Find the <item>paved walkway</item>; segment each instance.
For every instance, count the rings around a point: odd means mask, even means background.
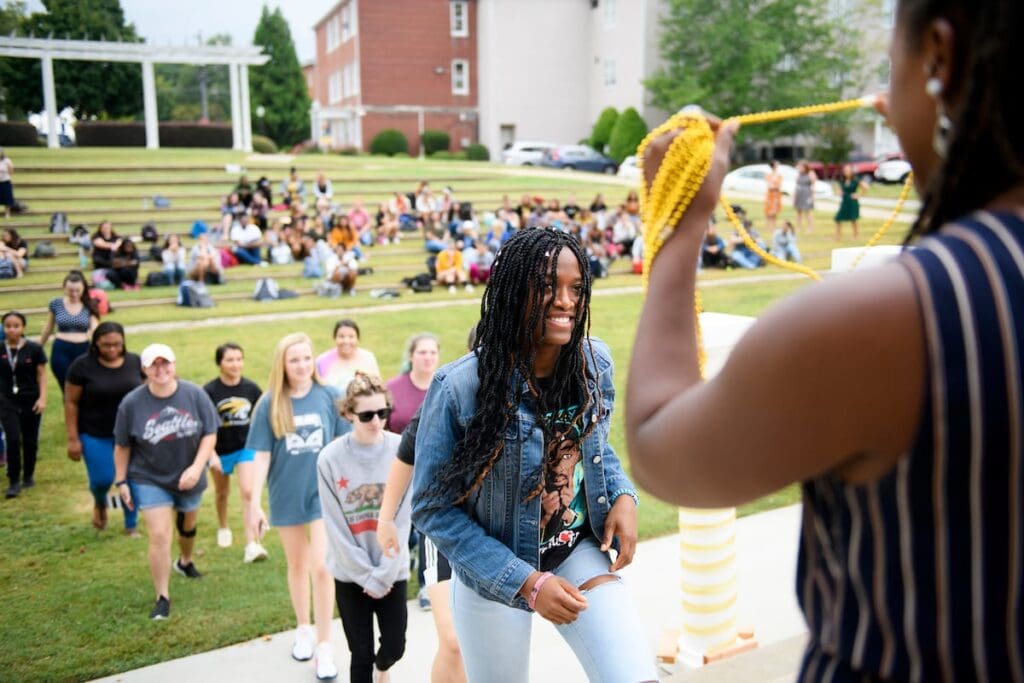
[[[741,624],[754,626],[756,637],[781,670],[795,671],[799,648],[789,645],[806,630],[795,601],[794,587],[800,506],[790,506],[738,520],[737,533],[740,592],[738,607]],[[291,631],[147,667],[99,680],[132,683],[179,681],[198,683],[242,680],[252,683],[315,680],[311,663],[298,663],[290,659]],[[652,646],[664,630],[680,624],[678,537],[671,536],[640,543],[634,563],[623,572],[637,602]],[[531,681],[583,682],[587,680],[573,655],[549,623],[535,617],[530,669]],[[406,656],[391,670],[394,683],[427,681],[436,641],[432,618],[410,601]],[[348,655],[340,625],[336,619],[334,636],[341,681],[347,678]],[[672,671],[665,670],[662,677],[671,677]],[[713,668],[705,671],[713,679]]]

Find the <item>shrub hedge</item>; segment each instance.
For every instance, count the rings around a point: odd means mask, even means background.
[[[449,150],[450,144],[450,137],[448,133],[440,130],[428,129],[421,134],[421,143],[423,147],[425,155],[430,156],[437,152]]]
[[[0,123],[0,146],[36,146],[38,144],[38,134],[36,128],[31,124],[27,122],[17,121],[4,121]]]
[[[472,144],[465,148],[467,159],[471,161],[490,161],[489,149],[484,145],[480,144]]]
[[[273,154],[278,152],[278,147],[272,139],[264,135],[254,134],[252,138],[252,144],[254,152],[265,154]]]
[[[392,156],[402,153],[408,154],[409,148],[408,141],[405,135],[400,131],[396,129],[383,129],[371,141],[369,150],[371,154],[380,154]]]
[[[229,124],[201,124],[190,122],[159,122],[160,147],[232,148],[232,132]],[[146,145],[144,121],[83,121],[76,125],[76,143],[80,146],[115,146],[142,147]]]

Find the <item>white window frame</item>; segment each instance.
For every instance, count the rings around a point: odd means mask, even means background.
[[[617,13],[616,0],[603,0],[604,7],[603,14],[603,25],[605,30],[610,30],[615,28],[617,20]]]
[[[470,88],[469,83],[470,64],[468,60],[460,59],[456,59],[451,61],[451,73],[452,95],[469,95]],[[457,67],[462,66],[462,81],[461,86],[457,81]]]
[[[469,9],[467,0],[451,0],[450,5],[450,33],[451,37],[469,37],[469,26],[468,15]]]
[[[607,87],[615,86],[617,82],[616,71],[616,63],[615,59],[606,57],[603,61],[604,69],[603,84]]]
[[[351,87],[352,89],[351,94],[354,96],[360,94],[360,76],[359,61],[357,60],[350,64],[352,76],[351,77]]]
[[[330,53],[339,47],[337,15],[334,16],[330,17],[326,23],[326,52]]]
[[[354,1],[347,4],[341,8],[340,17],[340,43],[344,43],[353,38],[357,33],[357,24],[355,3]]]
[[[343,94],[342,76],[340,70],[335,70],[329,75],[328,82],[328,100],[329,104],[334,104],[342,100]]]

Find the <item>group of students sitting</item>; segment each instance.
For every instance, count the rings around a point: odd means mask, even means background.
[[[768,265],[764,257],[746,243],[738,230],[734,230],[728,242],[718,233],[714,219],[707,227],[702,245],[698,268],[731,268],[754,269]],[[781,260],[802,263],[802,258],[797,242],[797,234],[791,221],[784,221],[783,226],[774,230],[770,249],[741,206],[733,204],[732,209],[742,222],[751,239],[764,251]]]

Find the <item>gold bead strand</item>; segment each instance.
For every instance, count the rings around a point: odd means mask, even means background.
[[[887,220],[868,242],[852,263],[849,269],[852,272],[859,264],[866,254],[869,249],[877,244],[880,239],[885,235],[894,223],[901,211],[909,195],[913,182],[913,173],[911,172],[907,177],[893,212]]]

